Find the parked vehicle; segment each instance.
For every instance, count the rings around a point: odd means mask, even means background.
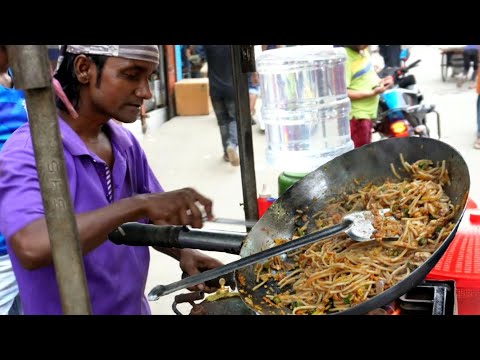
[[[387,67],[378,72],[381,78],[392,76],[394,80],[393,88],[385,91],[380,97],[378,115],[374,125],[374,130],[384,138],[415,136],[426,137],[430,137],[430,131],[426,122],[426,115],[430,113],[435,113],[437,118],[438,130],[438,136],[440,139],[440,118],[439,114],[435,109],[435,105],[428,105],[423,103],[424,98],[423,95],[417,87],[414,75],[408,74],[409,70],[417,66],[421,60],[418,60],[407,66],[403,65],[400,67]],[[409,52],[403,53],[402,63],[404,64],[408,58]]]

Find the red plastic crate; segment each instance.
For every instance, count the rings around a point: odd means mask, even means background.
[[[480,314],[480,210],[467,206],[467,210],[459,227],[455,237],[449,246],[446,252],[427,277],[427,279],[444,280],[456,280],[458,312],[461,315],[476,314]]]
[[[475,201],[474,201],[470,198],[468,198],[467,203],[467,204],[466,208],[469,209],[477,209],[478,207]]]

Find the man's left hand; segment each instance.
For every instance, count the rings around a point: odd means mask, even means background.
[[[182,271],[190,276],[195,275],[208,270],[216,268],[223,265],[223,263],[216,259],[204,254],[197,250],[189,249],[182,249],[181,252],[179,261]],[[209,293],[216,291],[217,287],[208,286],[204,283],[187,288],[191,291],[203,291]]]

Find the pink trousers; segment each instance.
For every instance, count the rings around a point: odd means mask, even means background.
[[[350,121],[350,127],[351,137],[355,147],[356,148],[360,147],[367,144],[371,143],[372,137],[372,121],[369,119],[358,119],[352,118]]]

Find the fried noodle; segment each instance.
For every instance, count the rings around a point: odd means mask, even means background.
[[[299,210],[297,218],[303,220],[292,239],[305,235],[308,223],[315,223],[313,232],[339,223],[346,214],[354,211],[371,210],[375,215],[380,209],[389,208],[396,221],[375,221],[375,241],[361,243],[353,241],[344,234],[329,238],[287,254],[291,260],[283,262],[279,256],[264,264],[258,264],[256,270],[257,283],[261,286],[272,278],[284,292],[268,292],[264,299],[273,306],[284,306],[292,308],[292,314],[326,314],[342,311],[365,301],[395,285],[424,263],[448,236],[455,226],[453,219],[458,209],[444,192],[443,185],[451,184],[444,160],[440,163],[424,159],[411,164],[405,161],[401,154],[401,162],[404,170],[410,174],[411,179],[396,182],[388,180],[379,186],[368,184],[357,192],[347,195],[343,198],[330,201],[325,208],[308,218]],[[400,178],[392,163],[391,168],[395,178]],[[384,237],[397,236],[397,240],[384,240]],[[286,285],[291,285],[291,289],[285,290]]]

